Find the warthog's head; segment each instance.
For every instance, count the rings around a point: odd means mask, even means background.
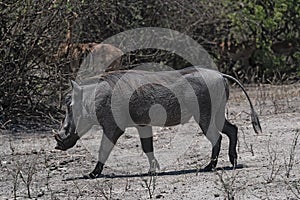
[[[54,135],[55,139],[57,142],[55,149],[63,150],[64,151],[74,146],[80,137],[78,133],[78,129],[77,127],[81,117],[79,116],[74,117],[80,112],[81,106],[82,95],[82,91],[78,85],[74,82],[72,80],[72,92],[67,95],[65,100],[66,108],[66,114],[60,129],[58,133]],[[73,114],[76,113],[75,115]]]
[[[64,151],[74,146],[79,138],[79,137],[76,131],[76,126],[73,117],[72,104],[71,100],[71,96],[69,93],[66,98],[66,114],[60,129],[58,133],[54,135],[55,138],[57,142],[55,149],[63,150]]]

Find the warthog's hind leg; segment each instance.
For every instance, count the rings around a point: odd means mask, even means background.
[[[238,129],[237,127],[226,120],[225,121],[222,131],[225,134],[229,137],[229,157],[230,161],[234,168],[237,164],[237,154],[236,150],[237,142],[237,135]]]
[[[230,161],[234,168],[237,164],[237,154],[236,150],[237,142],[237,131],[238,131],[237,127],[229,122],[225,117],[225,104],[223,101],[223,103],[218,110],[216,115],[215,118],[215,125],[216,125],[218,130],[223,133],[227,135],[229,139],[229,157]]]
[[[149,174],[154,174],[156,173],[156,169],[160,169],[160,168],[159,164],[154,155],[153,142],[153,138],[152,127],[148,126],[141,126],[137,127],[139,134],[143,151],[146,155],[148,159],[150,167],[149,172]]]
[[[210,163],[203,169],[206,171],[210,171],[215,170],[215,169],[217,165],[219,155],[220,151],[221,145],[222,136],[217,132],[214,133],[214,135],[212,136],[208,134],[213,134],[209,132],[206,134],[207,137],[210,141],[212,145],[212,151]]]
[[[217,164],[221,146],[221,143],[222,137],[217,128],[213,122],[211,124],[207,119],[203,119],[199,124],[204,134],[211,143],[212,147],[211,159],[209,164],[203,169],[206,171],[211,171],[215,169]]]

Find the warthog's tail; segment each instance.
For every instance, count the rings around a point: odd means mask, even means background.
[[[251,120],[253,127],[254,131],[258,134],[258,133],[262,133],[262,131],[258,116],[254,109],[254,108],[249,96],[246,91],[244,87],[238,80],[231,76],[230,75],[222,74],[222,76],[233,81],[237,83],[243,91],[247,98],[249,102],[251,110]]]

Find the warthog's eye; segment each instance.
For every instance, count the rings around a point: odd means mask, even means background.
[[[74,104],[74,101],[72,99],[69,105],[70,105],[71,108]]]
[[[67,110],[68,112],[72,112],[73,105],[71,104],[67,106]]]
[[[69,125],[65,125],[63,128],[66,132],[68,130],[70,125],[68,124]]]

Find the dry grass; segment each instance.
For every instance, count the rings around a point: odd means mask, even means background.
[[[92,157],[84,147],[76,147],[66,152],[53,151],[54,143],[51,134],[44,136],[35,136],[29,135],[22,137],[11,137],[11,135],[1,135],[0,146],[3,152],[0,156],[1,162],[1,175],[3,191],[10,191],[0,195],[0,198],[15,199],[25,198],[64,199],[144,199],[155,198],[176,199],[182,198],[193,199],[213,199],[219,195],[226,199],[300,199],[299,154],[299,143],[300,127],[291,116],[299,116],[299,85],[283,86],[274,86],[264,85],[257,88],[252,87],[247,88],[256,108],[261,114],[261,120],[264,133],[258,136],[254,135],[249,123],[246,111],[248,105],[241,90],[233,88],[229,102],[229,118],[239,126],[239,162],[247,164],[243,169],[219,171],[212,173],[195,172],[164,176],[105,178],[101,178],[94,180],[77,180],[65,181],[66,178],[76,178],[93,168]],[[209,148],[204,148],[202,145],[182,155],[168,170],[179,171],[183,169],[187,170],[206,162],[206,158],[211,153]],[[138,173],[140,168],[143,172],[149,167],[146,162],[144,166],[127,166],[122,163],[117,164],[124,167],[124,171],[128,171],[132,174]],[[220,154],[219,166],[225,166],[229,165],[226,146]],[[202,135],[194,139],[203,144],[207,143]],[[112,168],[105,168],[105,173],[120,173]],[[169,133],[165,132],[154,142],[159,142],[159,138]],[[171,146],[158,144],[165,148],[174,148]],[[163,142],[170,140],[168,135]],[[121,148],[128,148],[124,144]],[[133,142],[132,138],[126,139]],[[41,147],[46,149],[41,152]],[[191,159],[196,163],[191,163]]]

